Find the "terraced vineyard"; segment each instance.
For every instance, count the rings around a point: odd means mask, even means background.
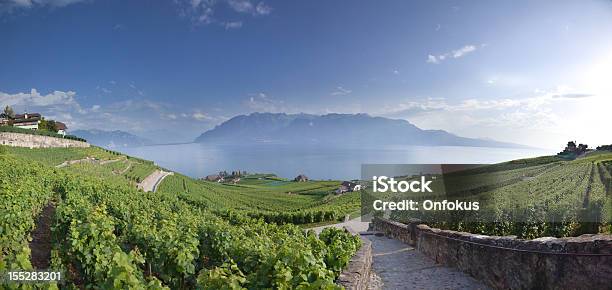
[[[406,222],[411,218],[419,218],[436,227],[455,230],[492,235],[516,235],[523,238],[535,238],[545,236],[574,236],[586,233],[612,233],[612,195],[610,184],[612,153],[598,153],[571,161],[564,161],[551,158],[549,163],[541,163],[541,159],[525,160],[522,166],[518,167],[511,163],[506,163],[455,174],[449,174],[445,184],[458,191],[449,193],[446,198],[461,201],[480,201],[481,207],[478,212],[457,211],[453,212],[443,212],[393,213],[393,219]],[[463,184],[459,183],[461,179],[470,181]]]
[[[340,230],[330,229],[317,236],[294,225],[279,225],[252,218],[238,211],[224,214],[184,200],[181,194],[158,192],[144,192],[136,190],[128,178],[114,173],[120,166],[82,163],[60,168],[43,164],[10,151],[0,156],[0,210],[3,214],[0,224],[1,238],[0,271],[33,269],[30,247],[37,245],[28,243],[37,217],[45,206],[53,207],[50,268],[61,270],[68,280],[61,287],[142,288],[204,289],[235,288],[338,288],[333,282],[360,244],[360,239]],[[275,196],[262,203],[275,201]]]
[[[252,217],[261,218],[268,222],[303,224],[337,220],[348,214],[357,215],[360,209],[359,192],[354,192],[338,196],[329,194],[339,186],[340,181],[320,181],[302,182],[282,181],[275,178],[267,181],[257,177],[247,178],[235,185],[197,180],[177,174],[166,178],[159,188],[160,192],[177,194],[183,199],[191,204],[207,208],[222,209],[224,215],[239,212]]]
[[[49,214],[52,248],[46,262],[51,269],[61,270],[67,279],[63,287],[208,289],[231,288],[338,288],[333,282],[360,244],[360,240],[341,230],[327,228],[319,237],[295,225],[337,221],[347,214],[359,214],[360,196],[358,192],[336,195],[330,193],[341,183],[337,181],[292,182],[270,175],[252,175],[244,177],[236,184],[225,184],[194,179],[178,174],[166,177],[156,192],[145,192],[136,189],[135,183],[159,168],[152,163],[98,148],[76,149],[27,149],[0,147],[0,267],[0,271],[34,269],[41,259],[38,239],[31,239],[39,217]],[[448,176],[447,185],[455,183],[453,197],[460,199],[476,198],[487,201],[483,215],[467,217],[455,212],[450,218],[439,213],[416,216],[438,227],[485,234],[506,235],[513,234],[525,238],[578,235],[582,233],[611,232],[612,153],[602,153],[571,161],[565,161],[550,157],[515,161],[475,169],[469,172],[476,182],[461,184],[464,176]],[[92,156],[97,161],[76,163],[60,168],[54,167],[64,161],[81,159]],[[401,222],[415,215],[393,215]]]

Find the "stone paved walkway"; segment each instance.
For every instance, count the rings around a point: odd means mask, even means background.
[[[379,276],[382,283],[382,289],[490,289],[482,283],[467,275],[455,269],[442,266],[417,251],[412,247],[397,240],[379,236],[369,235],[366,238],[372,241],[373,253],[373,270]]]
[[[373,261],[373,272],[371,276],[368,289],[375,290],[384,289],[491,289],[481,282],[458,270],[438,264],[412,247],[397,240],[382,236],[370,235],[362,235],[362,238],[372,241]],[[345,222],[313,228],[318,233],[326,227],[346,228],[353,233],[365,232],[368,228],[369,222],[362,222],[360,217]]]

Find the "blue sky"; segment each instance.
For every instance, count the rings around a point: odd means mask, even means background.
[[[594,144],[611,142],[612,134],[602,125],[612,103],[612,88],[608,79],[612,72],[612,1],[259,1],[237,0],[196,1],[0,0],[0,105],[10,104],[21,110],[38,111],[67,123],[71,129],[92,128],[123,130],[159,140],[185,141],[235,115],[258,111],[323,114],[328,112],[359,113],[406,119],[425,129],[444,129],[466,137],[482,137],[543,147],[555,147],[571,138]]]

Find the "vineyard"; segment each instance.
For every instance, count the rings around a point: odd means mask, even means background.
[[[23,149],[3,148],[0,158],[0,210],[3,214],[0,220],[0,272],[34,269],[32,254],[37,246],[32,240],[31,234],[44,207],[52,207],[50,268],[65,273],[66,280],[59,287],[163,289],[277,288],[281,289],[308,288],[338,289],[334,281],[360,244],[360,239],[339,229],[327,229],[318,236],[289,223],[296,217],[283,217],[283,222],[265,223],[266,216],[257,216],[255,208],[266,208],[270,213],[285,209],[296,210],[308,207],[311,214],[303,214],[299,222],[314,222],[316,214],[341,205],[333,201],[325,202],[315,194],[307,195],[288,195],[272,191],[266,192],[254,188],[213,184],[194,180],[180,175],[175,181],[162,184],[165,189],[158,192],[144,192],[136,190],[126,168],[130,159],[104,164],[80,163],[61,168],[51,166],[64,161],[96,154],[99,158],[110,160],[118,158],[115,153],[93,148],[83,152],[73,149],[49,151],[44,155],[44,149]],[[154,164],[131,159],[140,175]],[[312,193],[332,184],[313,184],[309,186],[301,184],[299,188]],[[32,285],[13,284],[8,286],[27,288]],[[43,288],[55,288],[57,284],[38,285]],[[209,196],[194,197],[209,191]],[[259,207],[247,207],[249,202]]]
[[[360,246],[360,239],[339,229],[326,229],[318,236],[297,226],[342,220],[345,215],[358,215],[361,203],[360,193],[353,192],[337,195],[330,193],[341,183],[337,181],[293,182],[267,174],[246,175],[237,183],[221,183],[198,180],[179,174],[168,176],[160,185],[157,192],[146,192],[136,189],[136,183],[159,168],[151,162],[95,147],[43,149],[11,148],[0,146],[0,271],[40,269],[37,238],[32,236],[41,215],[50,214],[50,258],[45,258],[49,269],[61,270],[66,279],[60,284],[35,285],[41,288],[106,288],[165,289],[274,288],[285,289],[338,288],[333,282]],[[460,200],[478,199],[485,203],[481,212],[468,215],[464,212],[395,213],[391,217],[402,222],[417,217],[436,227],[493,235],[516,235],[520,237],[565,236],[612,231],[612,153],[590,155],[572,162],[550,157],[512,161],[450,174],[436,185],[454,188],[449,195]],[[57,168],[58,163],[85,158],[96,162],[80,162]],[[11,284],[10,287],[28,289],[32,284]]]
[[[481,207],[478,212],[460,211],[442,211],[398,212],[392,213],[392,218],[405,222],[412,218],[424,220],[434,227],[490,235],[515,235],[521,238],[536,238],[546,236],[566,237],[589,233],[612,233],[612,197],[610,178],[612,159],[612,153],[602,153],[571,161],[549,158],[547,163],[543,163],[541,158],[522,162],[499,164],[452,174],[445,176],[444,184],[437,184],[453,190],[446,193],[445,198],[462,201],[480,201]]]
[[[257,178],[247,179],[235,185],[197,180],[177,174],[166,178],[159,188],[160,192],[175,194],[192,205],[213,209],[225,216],[235,213],[240,213],[255,218],[263,218],[266,222],[304,224],[338,220],[348,214],[358,215],[360,208],[360,200],[358,191],[339,196],[335,196],[328,194],[336,189],[340,183],[336,181],[315,181],[307,182],[275,181],[263,181]]]

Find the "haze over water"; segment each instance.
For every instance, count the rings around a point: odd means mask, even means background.
[[[158,145],[118,149],[126,154],[154,161],[160,166],[195,178],[201,177],[221,171],[244,170],[251,173],[274,173],[281,177],[292,178],[302,173],[312,179],[330,179],[345,180],[360,178],[361,164],[413,164],[442,163],[446,164],[457,163],[469,164],[488,163],[495,163],[523,158],[554,154],[555,152],[539,149],[495,148],[481,147],[439,146],[393,146],[378,148],[360,148],[278,145],[234,146],[191,143],[174,145]]]

